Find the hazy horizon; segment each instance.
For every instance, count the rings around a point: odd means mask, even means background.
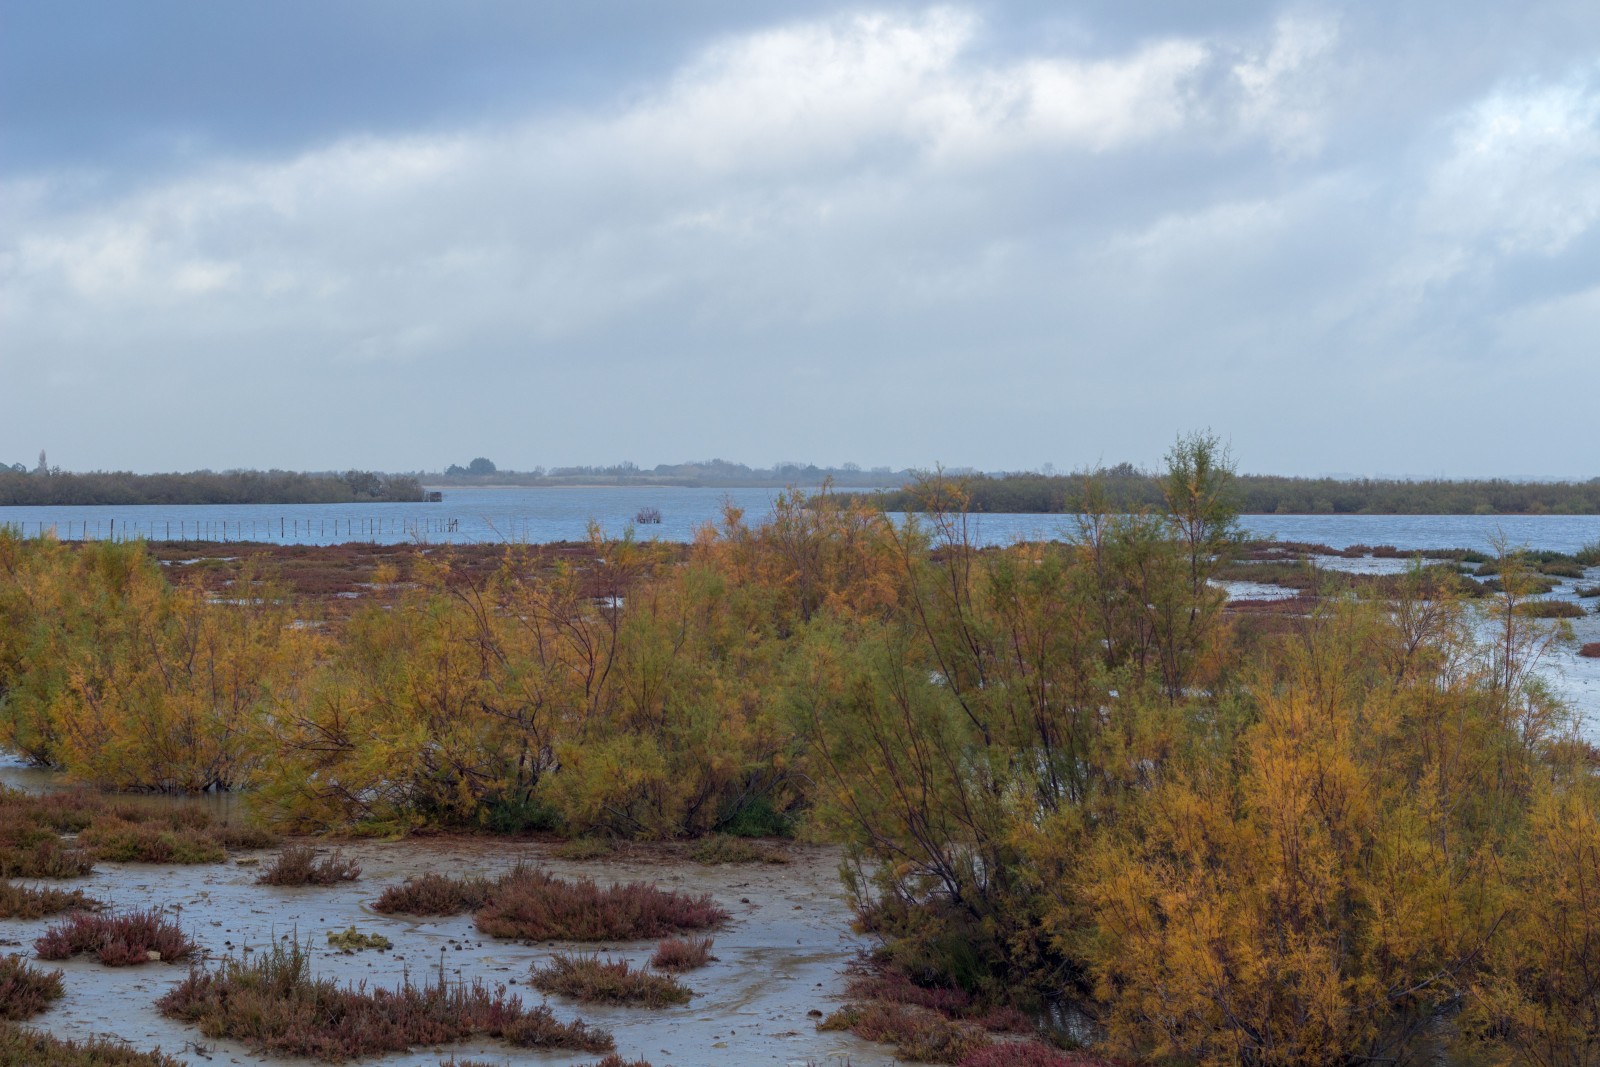
[[[414,0],[226,6],[195,0],[62,0],[0,9],[0,462],[32,464],[41,447],[64,469],[435,469],[485,454],[507,469],[700,455],[856,457],[864,465],[1066,471],[1103,462],[1155,466],[1178,433],[1208,427],[1230,442],[1241,472],[1588,479],[1600,474],[1595,395],[1600,305],[1600,5],[1576,0],[1390,4],[1232,0],[1208,5],[1012,2],[639,3],[437,5]]]

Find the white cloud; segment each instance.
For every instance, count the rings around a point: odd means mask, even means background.
[[[1502,89],[1475,103],[1454,121],[1453,150],[1433,175],[1424,211],[1427,227],[1444,238],[1487,242],[1496,253],[1557,254],[1600,219],[1600,71],[1600,65],[1579,71],[1557,83],[1541,83]]]
[[[1511,298],[1494,291],[1493,266],[1507,255],[1555,255],[1585,239],[1599,216],[1594,71],[1564,81],[1520,82],[1457,108],[1440,145],[1436,119],[1403,145],[1359,143],[1346,96],[1377,62],[1342,22],[1304,7],[1231,34],[1153,33],[1109,50],[1080,35],[1069,48],[994,48],[990,24],[968,9],[938,8],[918,13],[860,14],[786,25],[714,41],[671,76],[613,100],[424,136],[354,136],[277,161],[214,161],[144,189],[90,201],[77,178],[20,181],[0,249],[0,369],[38,397],[6,417],[43,428],[86,404],[163,403],[160,375],[183,381],[199,421],[246,436],[273,423],[272,406],[327,405],[383,387],[396,413],[444,407],[448,434],[503,433],[496,455],[509,463],[533,421],[543,443],[520,463],[595,459],[583,397],[603,386],[613,458],[804,454],[817,411],[858,435],[864,461],[1014,465],[1051,455],[1061,427],[1040,413],[1071,408],[1092,451],[1140,458],[1127,442],[1206,422],[1221,428],[1258,418],[1267,383],[1338,367],[1369,384],[1485,359],[1513,336],[1586,320],[1593,302],[1493,319]],[[404,425],[391,438],[362,434],[375,466],[434,462],[435,444],[397,458]],[[1318,379],[1320,396],[1359,405],[1361,389]],[[297,462],[250,453],[173,462]],[[973,426],[954,449],[938,414]],[[326,442],[310,442],[303,465],[323,465]],[[242,399],[232,379],[269,377]],[[527,397],[553,397],[530,418]]]

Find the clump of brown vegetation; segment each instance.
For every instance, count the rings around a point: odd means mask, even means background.
[[[92,872],[94,862],[206,863],[224,860],[227,847],[252,848],[275,844],[277,835],[257,827],[220,823],[209,811],[140,802],[79,789],[35,795],[0,786],[0,877],[43,878],[78,877]],[[58,835],[77,834],[77,841],[69,847]]]
[[[602,888],[590,879],[563,880],[533,867],[520,866],[504,876],[474,918],[477,929],[491,936],[529,940],[599,941],[656,938],[684,931],[714,927],[727,919],[727,913],[714,904],[709,894],[691,895],[640,882],[616,884]]]
[[[585,1002],[638,1005],[655,1008],[688,1003],[692,995],[690,990],[672,977],[634,968],[625,960],[601,960],[597,955],[554,955],[544,966],[535,966],[530,973],[530,983],[542,992],[570,997]]]
[[[638,882],[601,887],[589,879],[565,880],[529,865],[521,864],[494,881],[477,876],[459,879],[430,873],[385,890],[373,906],[379,912],[430,915],[457,914],[472,909],[477,929],[490,936],[528,940],[562,940],[577,941],[636,940],[713,927],[726,920],[728,914],[712,902],[709,894],[690,895]]]
[[[626,1060],[619,1054],[613,1052],[589,1067],[653,1067],[650,1063],[642,1058],[631,1061]]]
[[[35,1067],[44,1063],[54,1067],[184,1067],[180,1061],[156,1051],[143,1052],[113,1040],[96,1038],[80,1041],[64,1040],[42,1032],[25,1029],[0,1021],[0,1067]]]
[[[478,983],[449,985],[442,980],[418,987],[407,983],[393,990],[350,987],[310,976],[310,947],[291,942],[247,959],[226,956],[215,969],[197,967],[157,1004],[162,1014],[196,1025],[207,1037],[239,1040],[258,1052],[305,1056],[334,1062],[422,1045],[436,1045],[485,1034],[521,1048],[605,1052],[613,1048],[611,1036],[582,1022],[562,1023],[544,1006],[525,1008],[517,996]]]
[[[847,1031],[865,1040],[895,1045],[897,1055],[906,1059],[930,1063],[957,1065],[989,1044],[989,1040],[982,1030],[970,1024],[954,1022],[935,1012],[911,1006],[879,1001],[849,1004],[827,1017],[817,1028],[824,1031]]]
[[[1567,601],[1545,600],[1534,600],[1517,605],[1517,612],[1525,617],[1538,618],[1552,618],[1565,619],[1582,617],[1586,613],[1580,605]]]
[[[52,833],[46,832],[44,837],[30,840],[26,843],[0,844],[0,878],[47,878],[60,879],[84,876],[92,872],[94,860],[91,854],[82,849],[66,846]],[[0,833],[0,839],[16,840],[18,835]]]
[[[846,986],[846,995],[851,1001],[892,1003],[932,1011],[950,1020],[970,1023],[990,1032],[1030,1033],[1037,1029],[1031,1018],[1017,1009],[980,1000],[965,990],[946,985],[931,985],[919,983],[885,959],[874,959],[857,966]]]
[[[174,922],[157,910],[101,914],[75,913],[62,922],[51,927],[33,943],[38,958],[60,961],[81,953],[91,953],[108,966],[136,965],[154,961],[171,962],[189,957],[197,947]]]
[[[1579,650],[1578,655],[1583,657],[1592,658],[1600,658],[1600,642],[1593,642],[1583,645]]]
[[[98,859],[109,862],[139,862],[163,864],[194,864],[220,862],[227,857],[224,847],[210,830],[192,826],[165,826],[155,822],[132,822],[114,817],[95,821],[79,835],[79,842],[89,847]]]
[[[791,861],[787,854],[771,846],[742,838],[719,834],[702,839],[693,846],[689,854],[695,862],[708,865],[757,863],[776,864],[786,864]]]
[[[661,940],[649,963],[656,969],[675,973],[699,968],[716,959],[711,953],[713,938],[709,937],[672,937]]]
[[[430,872],[406,880],[403,884],[386,888],[372,906],[376,911],[387,914],[398,913],[418,915],[452,915],[475,910],[487,902],[495,884],[482,877],[455,878]]]
[[[1071,1052],[1055,1049],[1037,1041],[995,1042],[967,1054],[961,1062],[960,1067],[1108,1067],[1108,1061],[1079,1052]]]
[[[262,871],[256,880],[258,884],[278,886],[326,886],[359,879],[362,867],[337,852],[318,860],[314,848],[301,844],[287,846],[272,863]]]
[[[90,911],[100,910],[104,906],[102,902],[87,896],[80,890],[64,891],[51,888],[36,888],[18,885],[8,882],[0,882],[0,919],[34,919],[73,910]]]
[[[21,954],[0,955],[0,1020],[23,1020],[42,1013],[63,996],[62,976],[60,971],[42,971],[30,966]]]

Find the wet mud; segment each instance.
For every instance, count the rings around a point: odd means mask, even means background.
[[[590,1006],[552,997],[547,1001],[560,1019],[582,1018],[613,1032],[620,1055],[664,1065],[844,1064],[868,1067],[895,1062],[890,1050],[840,1033],[818,1033],[812,1010],[828,1013],[838,1006],[846,965],[866,943],[849,929],[849,912],[839,888],[837,849],[790,846],[791,864],[700,866],[672,847],[633,847],[620,856],[593,861],[554,860],[547,844],[463,838],[430,838],[340,845],[363,869],[360,881],[326,888],[275,888],[254,884],[260,868],[276,851],[237,853],[226,864],[183,867],[109,863],[71,884],[120,908],[167,907],[211,957],[296,937],[313,943],[316,973],[373,987],[445,979],[505,983],[531,1004],[545,999],[526,984],[529,967],[558,951],[595,950],[642,965],[654,951],[655,941],[589,945],[497,941],[477,934],[470,915],[430,918],[379,915],[369,906],[383,888],[423,872],[497,874],[521,860],[539,863],[558,875],[613,881],[647,880],[667,888],[710,893],[733,917],[715,936],[715,963],[682,976],[696,994],[687,1006],[662,1009]],[[66,997],[31,1025],[66,1038],[110,1034],[145,1049],[156,1046],[190,1064],[286,1064],[312,1061],[259,1055],[236,1043],[205,1039],[194,1029],[158,1015],[153,1003],[186,973],[183,964],[111,968],[81,958],[65,962]],[[365,1064],[434,1066],[452,1055],[500,1064],[580,1064],[599,1059],[593,1055],[524,1051],[485,1039],[352,1061]],[[327,934],[350,926],[391,939],[394,950],[343,954],[326,943]],[[0,922],[2,951],[27,951],[51,920]]]

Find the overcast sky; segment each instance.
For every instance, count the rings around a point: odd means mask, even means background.
[[[433,469],[486,454],[504,467],[712,458],[1011,469],[1157,460],[1179,430],[1209,427],[1231,442],[1241,470],[1296,473],[1600,476],[1600,2],[1467,0],[1337,4],[1194,0],[913,4],[484,0],[274,0],[270,3],[0,0],[0,461],[143,470],[247,467]]]

